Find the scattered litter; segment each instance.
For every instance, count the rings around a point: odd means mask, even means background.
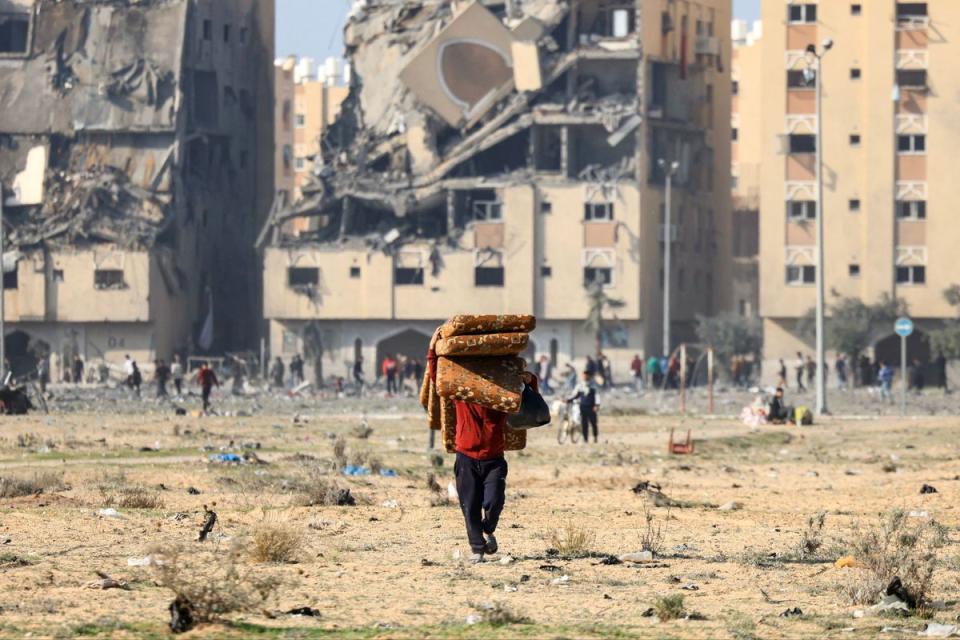
[[[208,461],[222,464],[243,464],[243,459],[240,455],[233,453],[221,453],[217,454],[211,454]]]
[[[570,579],[568,575],[564,575],[559,577],[552,580],[551,583],[553,585],[560,586],[564,586],[569,584]]]
[[[205,516],[205,520],[200,531],[198,541],[202,542],[205,541],[215,525],[217,521],[217,514],[205,505],[203,505]]]
[[[693,591],[698,591],[699,587],[696,585],[692,583],[691,583],[681,587],[682,590]]]
[[[923,484],[920,491],[920,494],[929,494],[938,493],[938,490],[932,486],[927,484]]]
[[[514,562],[514,558],[510,556],[503,556],[498,562],[498,564],[506,566],[511,564]]]
[[[130,588],[127,582],[122,580],[116,580],[107,574],[98,571],[96,572],[100,579],[89,583],[85,586],[89,588],[105,590],[110,589],[116,589],[129,590]]]
[[[169,606],[169,610],[171,617],[169,625],[172,632],[176,634],[187,632],[195,626],[195,620],[192,604],[182,596],[178,596]]]
[[[476,614],[472,614],[466,617],[465,623],[468,625],[474,625],[479,624],[483,620],[482,616]]]
[[[421,566],[426,567],[430,567],[435,566],[438,564],[437,563],[428,559],[424,558],[425,559],[421,559]]]
[[[199,495],[201,494],[200,490],[196,489],[196,488],[191,486],[187,489],[187,493],[190,495]]]
[[[506,584],[504,586],[504,591],[508,593],[516,592],[518,591],[518,587],[514,585]]]
[[[365,476],[370,474],[370,469],[364,466],[352,465],[347,464],[342,470],[342,475],[353,476]]]
[[[321,613],[319,610],[309,607],[305,606],[291,609],[286,612],[287,615],[295,616],[310,617],[321,617]]]
[[[551,572],[556,572],[561,571],[561,567],[555,565],[547,564],[538,566],[540,570]]]
[[[98,511],[98,516],[106,518],[122,518],[121,514],[114,508],[103,508]]]
[[[385,500],[381,505],[382,507],[387,508],[398,508],[401,506],[397,500]]]
[[[461,560],[462,556],[462,555],[459,549],[455,549],[452,553],[452,558],[455,562]]]
[[[641,494],[650,491],[661,492],[662,490],[661,485],[654,483],[650,481],[641,481],[632,488],[632,491],[637,494]]]
[[[611,566],[620,565],[624,562],[617,557],[612,555],[609,555],[605,557],[597,564],[607,566]]]
[[[929,517],[929,511],[911,511],[908,513],[908,517],[919,518],[925,518]]]
[[[653,553],[650,551],[641,551],[639,552],[629,553],[621,555],[617,558],[621,562],[626,562],[639,564],[640,563],[648,563],[654,561]]]
[[[450,500],[454,501],[459,499],[458,492],[456,486],[454,482],[450,482],[447,489],[447,493]]]
[[[732,501],[719,506],[717,510],[724,511],[735,511],[741,509],[742,507],[738,502]]]
[[[786,610],[779,615],[784,618],[803,616],[803,611],[798,607],[794,607]]]
[[[127,559],[127,565],[130,567],[148,567],[155,562],[153,556],[146,556],[139,558],[135,557],[131,557]],[[162,564],[162,561],[158,561],[154,564]]]
[[[919,633],[920,636],[944,638],[956,635],[960,635],[957,625],[952,625],[936,623],[928,623],[925,629]]]
[[[397,471],[392,469],[381,468],[378,474],[383,477],[398,477],[399,475]]]
[[[909,614],[910,609],[906,602],[905,602],[895,595],[886,595],[879,604],[872,606],[867,610],[873,614],[890,613],[895,613],[905,615]]]
[[[847,568],[855,568],[857,565],[855,558],[852,556],[846,556],[838,559],[835,563],[835,567],[840,569]]]

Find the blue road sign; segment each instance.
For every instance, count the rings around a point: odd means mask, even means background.
[[[910,318],[902,317],[896,321],[894,330],[896,334],[904,338],[909,337],[914,331],[914,323]]]

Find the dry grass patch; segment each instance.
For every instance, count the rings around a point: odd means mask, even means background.
[[[141,485],[116,487],[111,491],[108,487],[100,486],[102,506],[107,506],[126,509],[143,509],[156,510],[164,508],[164,500],[158,492],[150,490]]]
[[[254,529],[249,552],[252,559],[257,562],[264,563],[291,563],[297,561],[302,551],[304,538],[302,532],[290,524],[279,522],[262,522]]]
[[[681,594],[674,594],[657,598],[653,604],[654,614],[662,621],[666,621],[678,619],[684,617],[686,614],[684,603],[684,596]]]
[[[69,488],[63,483],[63,475],[59,473],[48,472],[46,473],[38,473],[31,477],[0,477],[0,498],[15,498],[41,494],[46,492],[61,491]]]
[[[572,525],[568,525],[562,529],[554,532],[551,536],[550,541],[553,548],[556,549],[560,556],[566,558],[575,558],[587,556],[591,554],[591,548],[595,541],[596,537],[594,533],[583,528]]]

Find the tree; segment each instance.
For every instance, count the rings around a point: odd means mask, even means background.
[[[614,310],[622,308],[627,304],[621,299],[610,298],[605,291],[601,280],[595,279],[594,281],[585,285],[589,308],[588,314],[584,324],[584,329],[595,336],[596,354],[598,358],[602,353],[604,329],[604,313],[608,310]]]
[[[908,313],[906,302],[884,293],[880,300],[872,304],[866,304],[859,298],[845,297],[829,307],[829,313],[825,321],[825,336],[827,348],[845,354],[852,364],[858,360],[862,352],[879,339],[890,333],[897,318]],[[798,321],[797,332],[802,336],[809,338],[815,337],[815,310],[811,309]]]
[[[725,313],[710,317],[698,315],[696,322],[696,331],[699,341],[713,347],[715,355],[729,372],[729,366],[733,356],[742,355],[752,355],[758,357],[762,351],[763,339],[762,324],[759,318],[744,317],[733,313]]]
[[[960,319],[956,318],[946,321],[943,328],[929,332],[928,337],[929,344],[933,353],[946,359],[960,359]],[[954,284],[943,291],[943,296],[949,305],[953,307],[960,317],[960,285]]]

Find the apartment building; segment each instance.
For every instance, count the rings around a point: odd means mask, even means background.
[[[53,379],[61,379],[62,365],[78,355],[91,366],[101,361],[118,366],[127,352],[144,364],[177,353],[255,345],[260,307],[258,260],[253,245],[272,200],[273,165],[257,151],[271,148],[273,131],[272,67],[274,34],[274,1],[153,0],[125,3],[112,0],[0,0],[0,176],[6,233],[4,287],[7,354],[17,375],[34,371],[39,357],[50,357]]]
[[[315,169],[316,159],[320,157],[320,141],[339,114],[341,104],[350,92],[346,82],[349,77],[349,69],[345,69],[341,60],[328,57],[319,73],[313,59],[290,57],[275,61],[276,129],[275,148],[276,190],[287,206],[301,197],[301,189]]]
[[[760,125],[763,115],[763,98],[761,78],[762,51],[760,41],[762,34],[762,22],[758,21],[749,26],[743,21],[734,21],[731,26],[732,47],[731,96],[731,162],[732,219],[733,307],[741,316],[754,317],[759,314],[759,232],[760,210],[760,173],[763,129]]]
[[[814,306],[816,270],[815,237],[816,204],[815,173],[816,130],[815,83],[822,80],[823,122],[825,257],[824,272],[828,302],[850,295],[872,303],[886,293],[907,302],[920,330],[911,341],[911,355],[924,359],[929,352],[922,333],[955,313],[942,298],[942,290],[958,281],[951,258],[960,242],[960,230],[950,212],[955,191],[951,156],[960,143],[960,131],[953,125],[960,78],[955,67],[960,39],[960,5],[953,1],[901,2],[893,0],[797,2],[764,1],[760,81],[763,85],[761,188],[761,312],[764,318],[766,356],[769,362],[809,347],[795,331],[797,319]],[[819,70],[804,52],[810,44],[821,47],[826,38],[834,41]],[[893,360],[898,348],[892,334],[877,344],[878,357]]]
[[[596,352],[596,336],[583,326],[592,306],[587,288],[600,286],[606,297],[622,304],[605,306],[601,346],[622,379],[633,356],[661,353],[665,236],[673,243],[673,343],[694,339],[694,317],[724,308],[730,299],[730,0],[546,0],[532,3],[463,2],[426,7],[409,1],[410,9],[356,4],[344,32],[354,82],[340,114],[323,139],[324,172],[302,186],[303,199],[275,215],[266,230],[264,288],[272,354],[284,357],[304,352],[319,378],[345,374],[361,356],[371,377],[387,353],[422,357],[436,324],[456,313],[535,313],[540,321],[528,358],[548,355],[558,367]],[[664,222],[664,172],[658,161],[677,162],[670,229]],[[289,221],[309,219],[308,231],[289,232]]]

